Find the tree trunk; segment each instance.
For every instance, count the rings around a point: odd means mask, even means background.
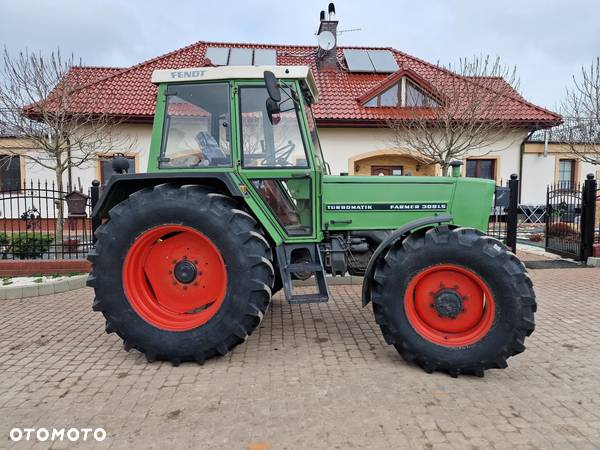
[[[56,171],[56,190],[59,194],[59,199],[57,202],[57,213],[55,231],[55,244],[57,253],[61,253],[60,254],[62,258],[62,250],[64,223],[65,223],[64,214],[65,199],[61,196],[63,191],[63,172]]]
[[[441,166],[442,177],[443,176],[451,176],[450,168],[451,168],[449,164],[444,162],[445,163],[440,164]]]

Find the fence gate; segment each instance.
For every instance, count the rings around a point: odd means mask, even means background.
[[[547,187],[546,226],[546,239],[545,243],[546,251],[557,254],[564,257],[576,259],[580,259],[581,253],[581,234],[582,188],[581,184],[576,184],[568,182],[561,182]]]

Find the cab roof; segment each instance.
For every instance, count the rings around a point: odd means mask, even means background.
[[[218,67],[198,67],[179,69],[162,69],[153,71],[151,81],[155,84],[198,81],[207,81],[241,79],[263,79],[265,71],[271,71],[279,79],[291,79],[300,81],[303,88],[307,88],[314,102],[318,101],[318,92],[314,78],[308,66],[220,66]]]

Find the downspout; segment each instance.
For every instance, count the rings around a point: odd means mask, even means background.
[[[525,140],[522,141],[520,145],[520,149],[519,170],[519,189],[518,202],[521,203],[522,189],[523,169],[524,153],[525,147],[525,143],[530,139],[533,134],[535,130],[531,131],[530,131]]]

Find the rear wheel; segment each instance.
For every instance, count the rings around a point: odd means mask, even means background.
[[[273,272],[270,247],[255,220],[238,207],[233,199],[202,186],[177,186],[165,184],[137,192],[109,211],[110,220],[98,229],[96,249],[88,256],[94,266],[87,284],[95,288],[94,309],[105,314],[107,332],[115,332],[123,339],[125,347],[138,349],[150,360],[161,359],[177,363],[192,360],[200,362],[215,355],[224,354],[241,342],[258,326],[270,301]]]
[[[376,319],[387,342],[394,345],[404,359],[415,362],[428,372],[436,370],[447,372],[454,376],[463,373],[482,375],[487,368],[505,368],[507,358],[524,351],[524,339],[534,330],[535,297],[530,280],[522,263],[499,242],[474,229],[439,227],[423,233],[416,233],[389,249],[387,255],[379,261],[375,272],[372,299]]]

